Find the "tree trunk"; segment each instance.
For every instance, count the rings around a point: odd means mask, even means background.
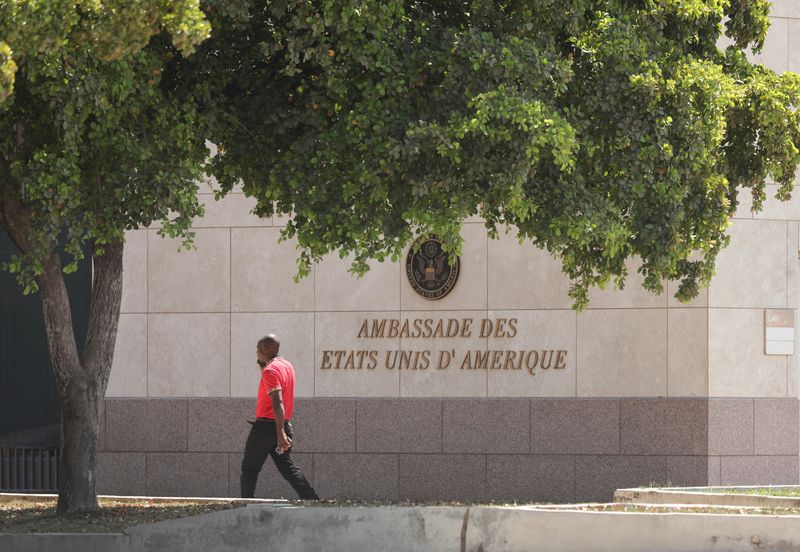
[[[38,280],[42,301],[49,352],[61,403],[61,451],[59,467],[59,486],[58,513],[69,513],[93,511],[97,508],[96,487],[96,458],[99,427],[99,414],[111,369],[121,306],[123,242],[103,245],[103,255],[93,255],[93,273],[89,325],[82,358],[78,354],[69,301],[64,280],[64,274],[58,254],[52,250],[43,261],[43,271]],[[32,227],[28,211],[12,188],[9,167],[4,157],[0,154],[0,222],[22,253],[31,253],[34,249],[31,239]]]
[[[122,243],[105,246],[103,255],[93,257],[93,278],[88,332],[82,358],[78,358],[71,318],[71,313],[61,266],[57,255],[53,254],[45,265],[45,270],[40,280],[45,322],[51,358],[61,401],[62,439],[59,469],[59,488],[58,511],[62,513],[86,512],[97,509],[96,488],[96,458],[100,409],[105,393],[112,363],[120,310],[122,286]]]

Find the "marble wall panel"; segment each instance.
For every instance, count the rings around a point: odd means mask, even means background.
[[[415,292],[411,286],[405,273],[405,257],[402,261],[403,272],[401,276],[400,294],[401,310],[429,310],[433,311],[462,310],[472,310],[487,309],[487,254],[488,238],[483,224],[464,224],[461,233],[463,239],[459,277],[453,288],[446,297],[433,301],[424,298]]]
[[[544,456],[526,455],[488,455],[487,460],[487,496],[494,500],[505,501],[566,503],[574,501],[574,456],[562,456],[548,455]]]
[[[707,396],[708,382],[708,316],[707,309],[669,309],[668,314],[668,395],[673,397],[680,396]]]
[[[445,336],[453,333],[454,337],[404,337],[400,339],[400,353],[393,360],[400,377],[400,396],[463,397],[486,396],[489,369],[481,367],[487,348],[487,337],[481,337],[481,325],[487,311],[410,311],[402,313],[403,324],[408,321],[413,336],[416,322],[420,320],[420,335],[433,334],[440,323]],[[425,325],[425,321],[430,321],[430,332]],[[429,353],[426,361],[425,352]]]
[[[494,321],[495,330],[499,320],[516,320],[516,334],[512,337],[495,337],[494,333],[488,340],[488,350],[516,351],[517,359],[511,359],[511,367],[519,365],[520,369],[511,369],[489,370],[488,379],[488,396],[566,397],[576,395],[577,348],[576,344],[577,316],[574,310],[510,311],[489,311],[487,318]],[[545,361],[545,351],[566,351],[563,363],[550,362],[554,365],[559,364],[565,367],[542,369]],[[525,353],[523,365],[519,364],[520,351],[536,351],[540,362],[536,363]],[[533,369],[527,369],[529,364]]]
[[[588,310],[578,315],[577,334],[578,351],[577,356],[577,396],[594,397],[640,397],[663,396],[667,395],[667,309],[611,309],[607,310]]]
[[[401,454],[399,458],[399,499],[420,500],[418,501],[455,499],[481,501],[486,499],[486,478],[487,472],[486,455],[457,455]]]
[[[800,4],[798,4],[796,0],[771,0],[770,13],[770,19],[772,20],[776,18],[785,18],[800,19]]]
[[[119,496],[123,495],[134,496],[144,494],[143,484],[146,472],[146,453],[125,453],[99,452],[97,456],[96,472],[97,482],[96,490],[98,494]]]
[[[792,456],[720,456],[720,485],[798,485],[798,457],[796,453]]]
[[[764,46],[761,52],[752,56],[753,62],[762,64],[776,72],[785,72],[788,68],[788,51],[789,29],[789,20],[781,17],[774,17],[775,13],[770,19],[770,26]]]
[[[764,309],[711,309],[709,311],[709,366],[708,370],[709,388],[708,392],[710,397],[785,397],[787,390],[787,356],[764,355]]]
[[[149,312],[228,312],[230,308],[230,229],[199,229],[195,231],[194,244],[196,248],[188,251],[180,249],[181,241],[176,239],[160,238],[154,230],[148,232],[148,304]]]
[[[121,313],[147,313],[147,302],[148,234],[148,230],[134,230],[125,232],[125,240],[123,258],[123,285],[121,309]]]
[[[399,462],[396,454],[316,454],[314,459],[315,467],[315,489],[322,498],[361,500],[396,500],[398,491],[398,476]]]
[[[198,196],[199,201],[205,208],[205,216],[196,218],[191,225],[195,228],[218,227],[228,228],[233,227],[253,227],[272,226],[272,217],[261,218],[252,213],[257,201],[240,193],[231,193],[220,199],[216,200],[213,194],[202,194]]]
[[[113,363],[105,396],[112,397],[147,397],[147,347],[148,343],[147,332],[147,314],[121,314],[116,339]]]
[[[390,397],[399,395],[400,378],[398,369],[387,369],[387,354],[390,358],[394,351],[398,351],[400,347],[399,337],[380,337],[370,338],[357,336],[364,322],[371,326],[372,320],[383,320],[400,319],[399,312],[394,311],[384,312],[316,312],[314,330],[315,336],[314,360],[315,364],[315,397]]]
[[[488,305],[490,309],[570,309],[572,302],[568,295],[570,282],[562,272],[560,262],[541,249],[529,243],[520,244],[515,233],[501,234],[497,240],[488,240]]]
[[[753,205],[752,193],[748,190],[739,189],[737,196],[738,203],[736,211],[732,218],[737,219],[753,219],[752,207]]]
[[[776,198],[775,195],[779,187],[777,184],[767,184],[765,188],[766,198],[764,202],[762,211],[753,214],[753,219],[774,220],[791,220],[796,221],[800,220],[800,197],[793,193],[792,199],[788,201],[782,201]]]
[[[711,484],[709,481],[709,468],[707,456],[667,456],[667,466],[666,481],[669,486],[703,486]]]
[[[793,398],[785,399],[754,399],[754,447],[756,455],[797,455],[800,451],[799,435],[800,427],[800,413],[797,400]]]
[[[315,287],[316,309],[320,311],[371,311],[396,310],[400,309],[401,263],[371,261],[369,272],[360,277],[348,272],[353,260],[352,256],[342,259],[336,254],[330,254],[323,259],[316,268],[315,277]],[[403,284],[408,285],[406,280]]]
[[[299,254],[294,240],[278,243],[280,228],[233,228],[231,232],[231,308],[232,312],[245,312],[310,311],[314,309],[314,268],[310,275],[296,283],[293,279],[297,271],[296,260]]]
[[[627,456],[623,455],[605,456],[590,456],[577,456],[575,460],[575,501],[611,502],[615,489],[644,486],[649,484],[664,485],[666,478],[666,456]]]
[[[716,275],[712,281],[709,291],[709,307],[772,308],[786,307],[787,297],[787,223],[783,221],[759,220],[735,220],[728,231],[731,238],[730,245],[720,253],[716,265]]]
[[[708,403],[708,455],[752,455],[754,451],[754,426],[753,399],[711,399]]]
[[[800,72],[800,5],[794,0],[786,0],[792,4],[797,14],[794,19],[788,21],[788,70],[796,73]]]
[[[667,306],[667,295],[663,293],[658,295],[643,288],[644,277],[637,271],[642,261],[638,258],[629,258],[626,264],[628,275],[623,289],[617,289],[611,281],[605,289],[591,287],[589,309],[602,308],[655,308]],[[662,283],[666,286],[666,281]]]
[[[280,355],[290,361],[295,369],[295,397],[309,397],[314,395],[314,376],[315,368],[314,345],[314,314],[299,312],[295,313],[281,312],[279,313],[232,313],[231,318],[231,396],[240,397],[256,397],[261,373],[256,361],[256,348],[258,340],[267,334],[274,333],[281,340]]]
[[[229,454],[225,453],[147,453],[147,477],[146,488],[148,496],[227,497],[231,496]]]
[[[148,321],[148,395],[152,397],[221,397],[230,396],[230,314],[150,314]]]

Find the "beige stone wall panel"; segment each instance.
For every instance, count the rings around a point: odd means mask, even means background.
[[[728,231],[731,238],[730,245],[719,255],[716,265],[716,275],[712,281],[709,292],[709,307],[773,308],[786,307],[787,297],[787,223],[783,221],[761,220],[736,220]]]
[[[121,314],[116,340],[113,363],[106,393],[106,397],[147,397],[147,367],[148,333],[147,314]]]
[[[667,395],[667,309],[611,309],[586,311],[577,316],[577,341],[578,345],[577,362],[577,397],[657,397]]]
[[[487,393],[487,384],[489,369],[473,368],[477,363],[478,351],[482,354],[487,351],[487,338],[480,338],[480,328],[481,320],[486,317],[486,311],[438,311],[434,313],[427,311],[411,311],[403,313],[401,319],[412,325],[416,319],[431,319],[434,324],[441,320],[447,325],[453,319],[463,329],[466,320],[473,320],[468,325],[471,337],[431,338],[400,338],[400,358],[394,362],[400,378],[400,396],[407,397],[485,397]],[[428,362],[423,360],[424,350],[430,353]],[[403,355],[407,355],[411,362],[403,363]]]
[[[764,354],[764,309],[719,309],[711,308],[709,312],[709,397],[785,397],[787,393],[787,356],[768,356]]]
[[[154,230],[148,231],[148,297],[149,313],[204,312],[230,312],[230,249],[231,231],[227,229],[197,229],[194,238],[195,249],[188,251],[181,249],[181,240],[160,238]]]
[[[626,263],[628,275],[623,289],[617,289],[611,281],[605,289],[595,288],[590,289],[590,298],[589,309],[610,308],[658,308],[667,306],[667,297],[665,293],[658,295],[643,288],[644,277],[638,271],[641,261],[638,257],[629,259]],[[666,289],[666,279],[662,283]]]
[[[795,19],[788,20],[788,70],[796,73],[800,72],[800,3],[797,3],[796,0],[788,0],[793,6],[796,12]]]
[[[230,314],[150,314],[148,320],[148,396],[153,397],[230,397]]]
[[[336,254],[330,254],[322,260],[316,268],[315,286],[316,308],[319,311],[379,311],[396,310],[400,308],[401,263],[371,261],[369,272],[360,277],[348,272],[353,260],[352,256],[342,259]],[[407,281],[402,283],[408,285]]]
[[[683,397],[706,396],[708,388],[708,316],[707,309],[668,309],[668,395],[672,397]]]
[[[148,309],[147,283],[148,255],[147,249],[148,245],[148,230],[134,230],[125,233],[125,241],[123,257],[123,282],[121,308],[121,313],[146,313]]]
[[[231,318],[231,397],[256,397],[261,373],[256,361],[256,346],[259,339],[269,333],[275,333],[281,341],[280,354],[291,362],[295,368],[295,397],[310,397],[314,395],[314,374],[315,370],[314,343],[314,313],[232,313]]]
[[[529,243],[520,244],[514,232],[506,234],[501,234],[499,238],[488,242],[488,305],[490,309],[569,309],[572,302],[568,295],[570,283],[567,277],[562,273],[560,263],[546,252]]]
[[[771,24],[769,30],[763,49],[760,53],[750,56],[753,61],[764,65],[768,68],[780,73],[788,70],[788,51],[789,29],[789,20],[783,17],[776,17],[776,12],[773,12],[770,22]]]
[[[385,312],[316,312],[314,330],[316,336],[314,352],[315,366],[315,397],[399,397],[400,374],[398,370],[385,368],[385,353],[400,350],[400,338],[357,338],[363,320],[399,318],[400,313],[396,311]],[[368,352],[361,356],[362,362],[358,362],[358,358],[354,355],[352,366],[347,364],[347,356],[350,351],[376,351],[375,362],[371,362]],[[325,351],[330,351],[328,358],[330,368],[321,369]],[[335,368],[337,360],[335,351],[344,351],[339,357],[339,368]]]
[[[777,17],[800,19],[800,4],[795,0],[771,0],[770,18],[779,18]]]
[[[489,337],[488,342],[488,349],[514,351],[519,357],[519,352],[535,350],[541,359],[543,351],[567,351],[564,360],[564,368],[558,369],[552,368],[542,369],[540,360],[532,372],[524,366],[519,370],[490,370],[488,376],[488,395],[500,397],[566,397],[575,396],[576,390],[577,348],[576,344],[577,314],[571,310],[505,311],[489,311],[487,318],[491,320],[506,319],[516,319],[517,333],[513,338]]]
[[[795,193],[789,201],[782,201],[774,197],[778,189],[778,184],[767,184],[765,188],[766,198],[761,211],[753,214],[753,218],[759,220],[783,220],[796,221],[800,220],[800,198]]]
[[[297,282],[293,279],[297,271],[296,261],[298,254],[295,240],[278,243],[280,228],[233,228],[231,232],[231,312],[243,312],[310,311],[314,310],[314,268],[310,275]]]

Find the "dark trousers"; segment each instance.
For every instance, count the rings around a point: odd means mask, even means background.
[[[282,454],[276,452],[277,441],[275,424],[273,420],[259,419],[253,424],[247,440],[241,467],[241,497],[246,498],[253,498],[255,491],[258,475],[267,457],[271,456],[279,472],[298,494],[301,499],[320,500],[316,493],[302,473],[294,464],[291,457],[291,448]],[[288,420],[284,425],[285,432],[291,438],[293,434]]]

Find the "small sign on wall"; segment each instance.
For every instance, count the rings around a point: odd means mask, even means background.
[[[795,331],[794,327],[795,313],[793,309],[765,309],[765,354],[770,355],[793,355],[794,351]]]

